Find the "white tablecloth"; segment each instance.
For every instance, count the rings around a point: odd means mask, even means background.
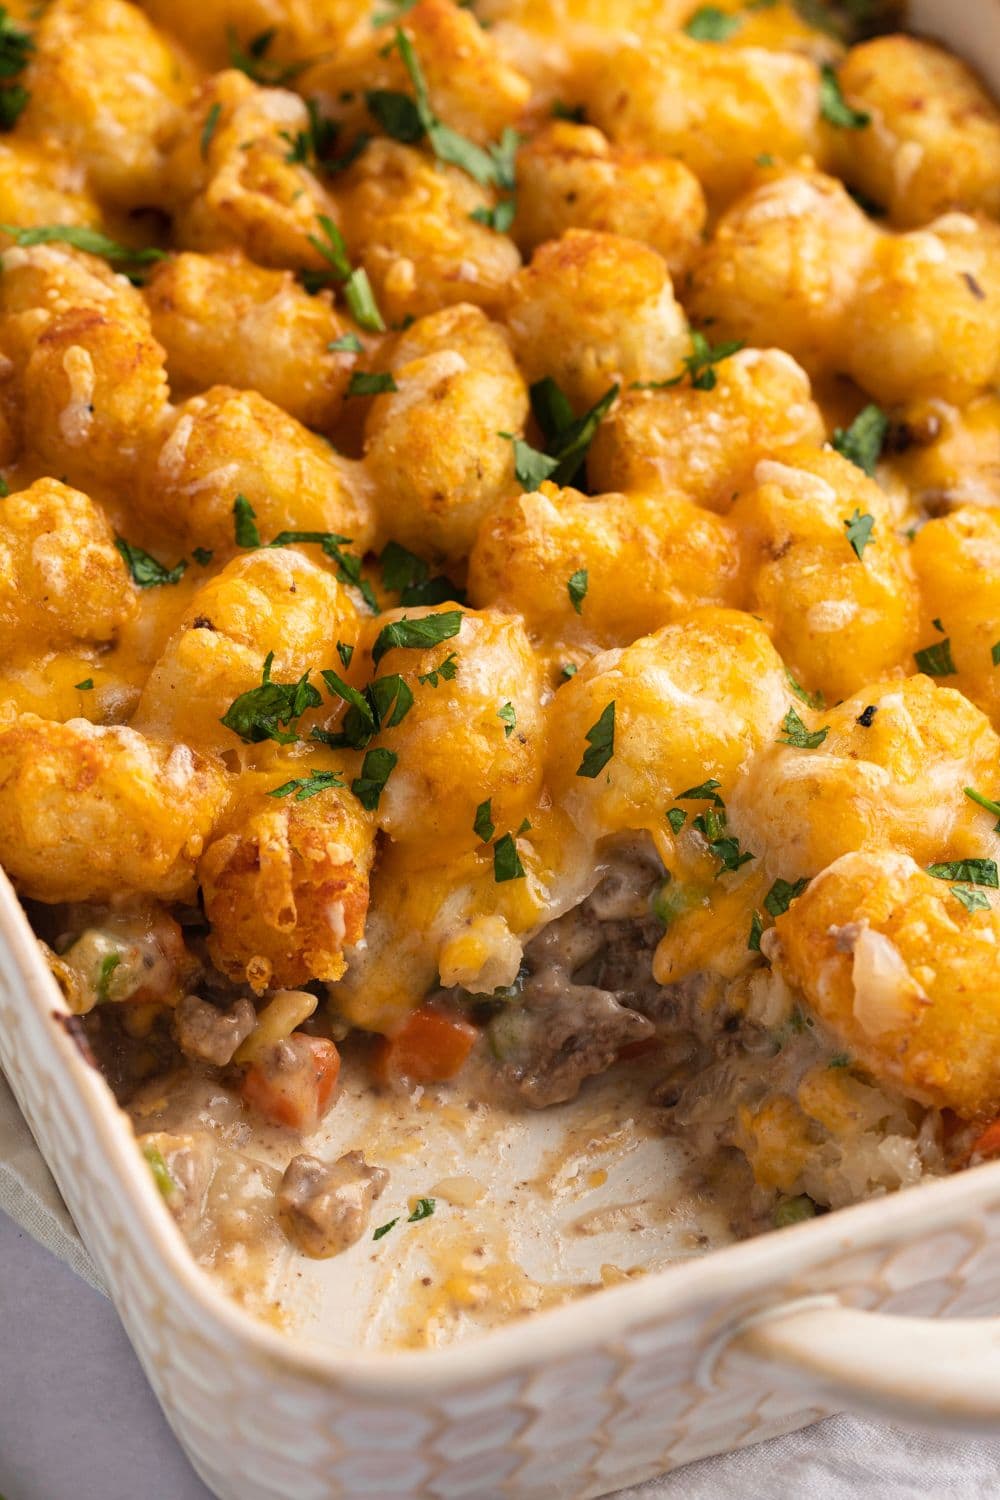
[[[5,1086],[0,1078],[0,1209],[0,1291],[0,1496],[8,1500],[211,1500],[173,1439],[109,1302],[81,1279],[90,1265]],[[1000,1441],[944,1440],[842,1417],[721,1459],[708,1460],[619,1496],[616,1500],[997,1500],[1000,1495]],[[80,1273],[75,1275],[35,1240],[42,1240]]]

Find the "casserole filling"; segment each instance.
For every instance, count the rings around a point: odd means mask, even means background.
[[[404,1338],[433,1341],[470,1318],[509,1315],[733,1238],[773,1229],[970,1165],[1000,1148],[1000,109],[967,62],[906,29],[896,3],[503,0],[273,4],[259,27],[228,5],[155,0],[17,0],[0,26],[0,749],[0,856],[66,998],[71,1032],[128,1112],[153,1179],[198,1259],[270,1316],[275,1263],[349,1258],[415,1268]],[[566,1250],[560,1272],[529,1270],[516,1245],[531,1217]],[[447,1272],[402,1245],[406,1224],[419,1242],[470,1262]],[[674,1184],[661,1200],[628,1175],[638,1157]]]

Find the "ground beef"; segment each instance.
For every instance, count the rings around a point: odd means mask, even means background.
[[[228,1009],[222,1009],[194,994],[187,994],[177,1005],[174,1015],[175,1034],[182,1052],[189,1058],[216,1066],[227,1065],[242,1042],[253,1030],[256,1023],[256,1010],[248,999],[241,997]]]
[[[328,1258],[341,1252],[357,1241],[366,1229],[373,1203],[382,1193],[390,1177],[384,1168],[370,1166],[359,1151],[344,1154],[332,1164],[306,1154],[294,1156],[285,1171],[278,1194],[278,1208],[288,1235],[304,1253],[314,1258]]]

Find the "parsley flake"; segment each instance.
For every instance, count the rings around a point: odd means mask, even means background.
[[[497,716],[502,722],[504,726],[504,736],[508,739],[513,732],[516,725],[516,712],[511,702],[507,701],[497,712]]]
[[[348,332],[329,342],[326,347],[328,352],[345,352],[359,354],[363,352],[363,345],[357,335],[352,332]]]
[[[742,22],[740,17],[725,12],[716,6],[702,5],[690,18],[683,27],[684,32],[692,39],[709,42],[723,42],[740,29]]]
[[[692,388],[707,391],[714,389],[717,383],[717,374],[715,366],[732,356],[744,347],[744,340],[725,341],[713,347],[702,332],[691,330],[691,353],[683,358],[685,370],[679,375],[664,380],[645,382],[633,382],[630,388],[640,390],[659,390],[677,386],[689,375]]]
[[[418,682],[436,688],[441,680],[453,680],[458,672],[457,655],[454,651],[447,656],[437,666],[426,673],[418,675]]]
[[[585,750],[581,763],[576,772],[577,776],[593,779],[597,777],[614,755],[615,716],[615,699],[608,703],[595,723],[587,732],[585,737],[589,747]]]
[[[579,569],[570,576],[567,583],[567,590],[573,608],[578,615],[582,615],[582,603],[587,594],[589,578],[587,569]]]
[[[344,643],[338,640],[336,644],[336,651],[344,667],[349,668],[355,649],[354,644]]]
[[[398,542],[390,541],[383,550],[380,559],[383,587],[399,594],[401,603],[405,605],[417,604],[428,605],[442,603],[448,600],[464,600],[464,592],[450,579],[442,574],[431,579],[429,567],[425,561]]]
[[[674,796],[676,801],[689,800],[709,800],[716,806],[720,808],[724,806],[723,800],[718,796],[718,789],[721,783],[713,778]]]
[[[516,200],[511,197],[502,199],[493,207],[480,206],[471,211],[468,218],[504,235],[510,230],[516,216]]]
[[[785,671],[786,678],[794,695],[813,710],[822,710],[826,706],[824,696],[822,692],[811,693],[802,686],[786,666]]]
[[[578,664],[570,662],[564,665],[561,670],[561,675],[567,679],[569,679],[576,675],[579,670]]]
[[[497,840],[493,847],[494,877],[495,884],[525,877],[525,871],[520,859],[513,834],[507,833]]]
[[[877,464],[882,452],[889,427],[889,418],[876,404],[872,403],[865,406],[847,429],[836,428],[833,435],[832,444],[835,450],[869,476],[874,477]]]
[[[473,830],[477,837],[484,843],[489,843],[493,838],[495,831],[495,826],[492,820],[491,797],[478,805],[473,825]]]
[[[260,548],[261,541],[256,522],[256,514],[248,499],[241,493],[236,496],[233,506],[235,541],[240,548]]]
[[[398,648],[421,649],[436,645],[459,634],[463,615],[461,611],[448,611],[437,614],[430,614],[418,619],[404,618],[385,625],[378,634],[372,649],[372,660],[376,665],[389,650]]]
[[[339,580],[358,589],[368,607],[377,613],[379,605],[371,586],[362,575],[362,558],[342,551],[342,546],[349,543],[351,539],[334,532],[287,530],[281,532],[266,545],[271,548],[289,545],[313,543],[320,545],[323,551],[335,564]]]
[[[296,802],[308,800],[329,788],[344,787],[345,784],[338,773],[325,770],[312,773],[308,776],[290,780],[266,793],[269,797],[282,798],[293,794]]]
[[[351,790],[365,808],[370,811],[376,810],[388,778],[397,763],[398,756],[382,746],[366,751],[360,775],[351,782]]]
[[[342,234],[328,215],[320,214],[316,218],[324,238],[313,235],[308,236],[310,244],[327,262],[333,279],[341,285],[346,303],[356,322],[369,332],[385,332],[385,324],[377,305],[366,271],[362,268],[352,268]],[[327,278],[323,273],[309,271],[303,274],[303,281],[308,290],[318,290]]]
[[[992,800],[971,787],[965,787],[964,792],[966,797],[998,818],[998,822],[994,831],[1000,832],[1000,802]]]
[[[820,113],[823,119],[833,126],[844,129],[858,130],[867,127],[872,119],[868,112],[855,109],[848,104],[844,97],[835,68],[829,62],[821,66],[820,91]]]
[[[0,93],[0,128],[6,131],[12,129],[29,101],[30,94],[22,85],[12,82],[26,67],[35,48],[30,35],[18,27],[8,15],[5,7],[0,6],[0,79],[3,83]]]
[[[666,814],[666,818],[671,829],[675,836],[680,832],[686,822],[687,816],[686,811],[680,808],[670,808]]]
[[[982,858],[934,864],[927,866],[927,872],[935,878],[948,881],[956,881],[967,885],[1000,888],[1000,881],[996,862],[991,859]]]
[[[212,550],[199,547],[193,547],[192,552],[195,562],[202,566],[206,566],[212,561],[214,554]]]
[[[969,913],[978,910],[989,910],[991,905],[989,899],[983,891],[963,883],[957,883],[950,886],[951,893]]]
[[[552,103],[550,111],[552,118],[574,123],[581,124],[586,123],[586,111],[584,105],[569,105],[556,98]]]
[[[278,683],[270,680],[274,652],[269,652],[263,664],[261,685],[238,696],[232,703],[220,722],[247,743],[259,743],[270,739],[282,744],[291,743],[298,739],[297,722],[307,709],[321,707],[322,701],[319,691],[309,682],[308,670],[296,683]]]
[[[996,641],[991,648],[991,658],[993,666],[1000,666],[1000,641]]]
[[[187,560],[181,559],[173,569],[167,569],[146,551],[130,544],[123,537],[115,537],[115,546],[125,562],[136,585],[141,588],[149,588],[166,585],[174,585],[178,583],[188,567]]]
[[[563,486],[572,484],[584,462],[597,428],[617,398],[620,387],[616,383],[581,417],[573,419],[571,406],[551,378],[532,386],[532,407],[547,439],[547,452],[539,452],[524,440],[507,432],[497,434],[513,443],[516,479],[525,491],[535,491],[546,479]],[[544,386],[545,395],[537,394]],[[553,390],[561,400],[554,399]]]
[[[230,25],[227,29],[227,42],[230,66],[244,73],[256,83],[265,87],[282,87],[313,65],[315,58],[301,59],[283,66],[268,59],[267,55],[278,30],[273,27],[254,35],[244,49],[234,28]]]
[[[851,517],[843,522],[847,539],[858,559],[862,561],[864,550],[870,541],[875,522],[874,517],[867,513],[861,514],[856,506]]]
[[[915,652],[914,657],[918,670],[934,677],[939,677],[956,674],[957,669],[952,658],[950,638],[945,639]]]
[[[406,1222],[410,1223],[419,1222],[433,1215],[436,1207],[436,1200],[432,1198],[419,1198],[416,1203]]]
[[[68,243],[73,247],[111,261],[139,265],[166,259],[168,252],[152,247],[138,249],[120,244],[101,232],[88,226],[55,224],[24,228],[9,224],[0,224],[0,231],[12,238],[17,246],[26,247],[57,242]]]
[[[109,1002],[111,998],[110,987],[113,975],[121,963],[121,955],[117,953],[109,953],[102,958],[96,985],[96,1002],[100,1004]]]
[[[212,104],[207,113],[200,137],[200,152],[202,159],[207,159],[209,148],[218,125],[221,114],[221,104],[217,101]]]
[[[756,857],[750,852],[741,850],[738,838],[727,831],[727,815],[721,799],[716,798],[714,804],[694,818],[692,825],[704,838],[709,851],[721,862],[715,874],[717,878],[726,872],[733,872]]]
[[[74,685],[76,690],[83,691],[89,691],[94,689],[94,682],[93,678],[87,678]]]
[[[152,1144],[145,1144],[142,1149],[142,1153],[147,1163],[156,1186],[162,1197],[167,1200],[171,1199],[177,1191],[177,1184],[170,1172],[165,1159],[160,1150]]]
[[[805,889],[809,882],[806,877],[794,882],[788,882],[778,877],[774,882],[764,899],[764,907],[771,916],[776,918],[786,912],[791,904]]]
[[[371,396],[398,391],[399,387],[391,373],[354,371],[351,375],[345,394],[349,397]]]
[[[747,949],[756,952],[761,952],[761,939],[764,929],[763,920],[759,911],[754,909],[751,916],[751,922],[747,942]]]
[[[399,1221],[399,1216],[376,1228],[371,1236],[374,1241],[378,1241],[390,1232]]]
[[[809,731],[794,708],[790,708],[782,722],[782,733],[777,742],[797,748],[812,749],[816,748],[824,742],[830,731],[828,725],[814,731]]]

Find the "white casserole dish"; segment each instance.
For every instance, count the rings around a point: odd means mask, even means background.
[[[985,1315],[1000,1312],[1000,1162],[822,1218],[624,1283],[451,1348],[395,1353],[332,1349],[312,1337],[277,1331],[240,1310],[194,1263],[158,1193],[105,1082],[85,1060],[65,1023],[66,1008],[8,883],[0,875],[0,1062],[112,1295],[149,1378],[195,1468],[222,1500],[327,1500],[337,1497],[511,1497],[586,1500],[704,1456],[789,1431],[845,1406],[948,1427],[995,1430],[1000,1411],[1000,1320]],[[1000,90],[1000,0],[912,0],[911,23],[972,59]],[[346,1305],[357,1299],[350,1270],[331,1264],[323,1294]]]

